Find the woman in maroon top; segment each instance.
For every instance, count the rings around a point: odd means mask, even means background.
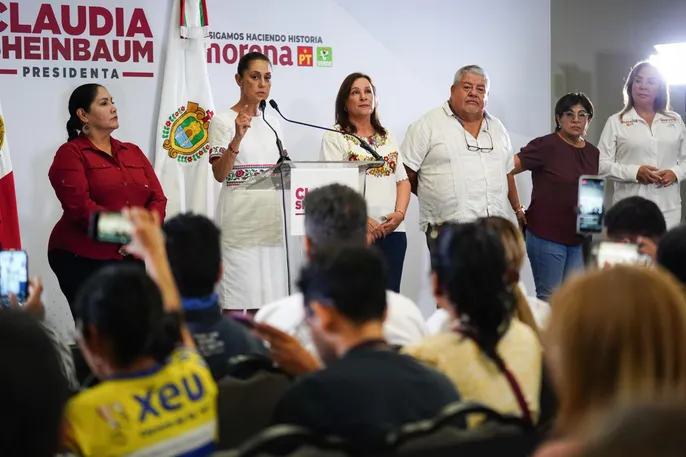
[[[131,259],[120,245],[96,242],[88,237],[88,227],[91,214],[100,211],[119,211],[126,207],[145,207],[158,212],[162,221],[165,215],[166,199],[151,164],[139,147],[131,143],[121,142],[111,137],[111,133],[119,127],[116,107],[107,89],[97,84],[86,84],[75,89],[69,100],[70,119],[67,123],[68,141],[58,149],[49,172],[49,178],[64,212],[51,233],[48,248],[49,263],[72,310],[75,296],[81,284],[92,274],[104,266]]]
[[[578,180],[581,175],[598,175],[599,150],[583,138],[593,117],[593,106],[589,98],[582,93],[571,93],[562,97],[557,103],[555,109],[556,132],[534,139],[515,156],[515,174],[528,170],[532,172],[533,187],[530,208],[526,211],[527,225],[526,246],[534,278],[537,298],[546,301],[567,275],[583,267],[582,237],[576,233],[576,221],[578,193]]]

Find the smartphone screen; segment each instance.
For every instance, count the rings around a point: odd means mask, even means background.
[[[20,304],[25,302],[28,297],[28,288],[29,284],[28,275],[28,255],[26,251],[0,251],[0,300],[3,306],[9,306],[9,293],[15,294]]]
[[[229,316],[237,322],[250,328],[255,328],[255,322],[252,316],[249,315],[242,312],[232,312]]]
[[[598,233],[602,232],[603,225],[605,190],[605,182],[604,178],[589,176],[583,176],[579,180],[578,191],[577,233],[583,234]]]
[[[592,255],[595,260],[595,264],[600,268],[606,268],[622,264],[647,265],[651,263],[650,257],[639,252],[639,245],[631,243],[620,243],[603,241],[596,244],[592,250]]]
[[[131,240],[131,236],[132,230],[130,222],[121,212],[99,212],[93,214],[89,230],[91,237],[97,241],[105,243],[122,244],[128,244]]]

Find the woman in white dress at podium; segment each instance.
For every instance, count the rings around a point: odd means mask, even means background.
[[[410,198],[411,190],[396,140],[390,132],[382,126],[378,118],[376,90],[369,76],[359,73],[353,73],[346,77],[341,85],[336,99],[335,112],[336,124],[334,128],[342,132],[355,134],[372,145],[385,162],[383,167],[367,170],[365,197],[368,209],[368,242],[375,245],[380,249],[387,261],[389,269],[389,280],[388,289],[399,293],[407,242],[404,221]],[[350,135],[327,132],[323,137],[320,155],[323,160],[336,161],[374,161],[373,157],[359,145],[359,141]]]
[[[240,100],[230,109],[217,114],[211,121],[209,132],[211,149],[210,161],[215,179],[223,184],[220,192],[216,216],[216,221],[222,231],[223,271],[221,281],[221,302],[224,310],[247,310],[252,313],[265,304],[288,295],[285,249],[283,245],[283,226],[281,200],[277,192],[268,190],[236,190],[239,186],[251,177],[261,173],[274,166],[279,157],[275,136],[262,117],[258,104],[269,97],[271,85],[271,63],[265,55],[252,51],[240,59],[235,79],[240,89]],[[268,123],[284,138],[276,118],[265,113]]]

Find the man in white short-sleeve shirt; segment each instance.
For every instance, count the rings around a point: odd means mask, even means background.
[[[333,184],[318,188],[307,193],[304,201],[305,211],[305,244],[307,253],[333,244],[366,245],[367,236],[367,212],[364,197],[353,189],[339,184]],[[416,342],[428,333],[422,313],[413,301],[394,292],[387,290],[387,314],[383,326],[385,339],[391,346],[403,346]],[[293,336],[307,349],[314,354],[316,353],[306,320],[303,295],[296,294],[263,306],[255,316],[255,321],[272,326]],[[352,283],[350,287],[361,287]],[[372,283],[376,278],[368,278]]]
[[[521,224],[525,222],[524,210],[520,204],[514,177],[511,173],[514,167],[514,154],[508,133],[500,121],[486,112],[489,84],[489,80],[483,69],[475,65],[469,65],[457,71],[448,101],[427,113],[409,127],[401,148],[406,169],[414,192],[418,197],[420,205],[420,229],[427,232],[431,227],[447,222],[469,222],[481,217],[500,216],[512,220],[515,213]]]

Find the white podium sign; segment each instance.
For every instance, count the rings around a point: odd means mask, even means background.
[[[359,172],[357,168],[337,169],[303,169],[293,168],[291,172],[290,219],[290,236],[305,236],[305,231],[304,220],[305,210],[303,202],[304,198],[308,191],[316,188],[335,183],[346,185],[359,192],[360,183]]]

